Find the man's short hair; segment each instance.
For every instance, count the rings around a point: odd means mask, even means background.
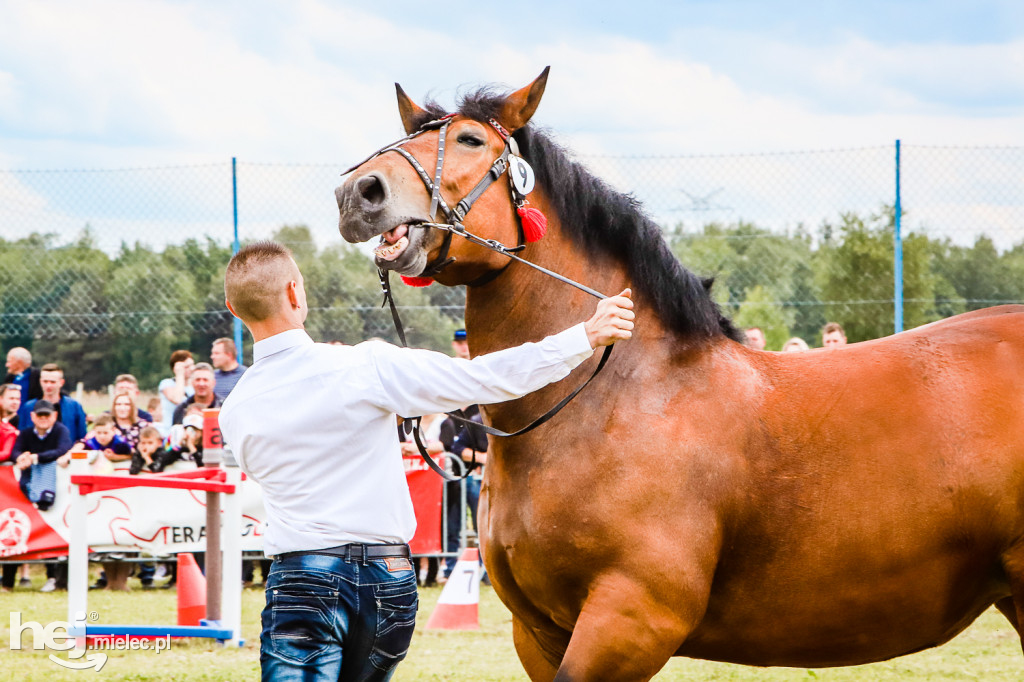
[[[220,344],[224,346],[224,351],[229,355],[233,357],[236,355],[237,351],[236,345],[232,339],[227,337],[223,337],[215,340],[212,345]]]
[[[195,365],[193,370],[193,374],[198,371],[206,371],[214,375],[214,368],[208,363],[204,362],[200,362]]]
[[[8,350],[8,355],[12,356],[27,365],[31,367],[32,357],[31,352],[27,349],[23,347],[15,347]]]
[[[288,282],[297,278],[299,274],[291,253],[284,245],[268,240],[260,240],[241,248],[231,259],[225,271],[225,295],[237,315],[244,321],[261,322],[278,312],[281,297]]]
[[[174,366],[179,362],[187,360],[193,357],[190,351],[186,350],[177,350],[172,352],[170,358],[170,366],[173,373]]]
[[[47,363],[40,368],[40,372],[60,372],[63,377],[64,372],[62,368],[58,364],[54,363]]]
[[[162,440],[163,436],[157,428],[152,426],[147,426],[140,431],[139,435],[139,439],[157,438],[158,440]]]
[[[0,397],[6,394],[7,390],[16,390],[20,393],[22,389],[21,384],[9,383],[0,384]]]
[[[97,427],[110,425],[114,425],[116,423],[112,415],[106,414],[99,414],[93,422],[93,427]]]
[[[119,374],[115,379],[114,383],[115,385],[122,382],[127,382],[133,384],[137,389],[138,385],[138,380],[131,374]]]
[[[839,323],[835,322],[829,322],[823,327],[822,332],[822,336],[830,333],[837,332],[841,333],[845,337],[845,333],[842,327]]]

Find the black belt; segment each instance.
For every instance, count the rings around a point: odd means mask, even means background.
[[[297,556],[312,555],[326,555],[351,560],[364,561],[368,559],[391,557],[398,557],[411,558],[410,547],[406,544],[361,544],[353,543],[323,549],[288,552],[276,555],[277,561]]]

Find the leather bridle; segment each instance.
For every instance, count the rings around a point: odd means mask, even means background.
[[[390,152],[398,153],[410,164],[432,197],[428,216],[434,221],[438,208],[443,212],[445,223],[430,222],[418,223],[413,226],[441,228],[446,232],[439,253],[418,276],[423,277],[433,277],[456,260],[448,257],[453,234],[466,231],[462,224],[473,205],[493,183],[508,171],[510,154],[518,156],[519,152],[516,141],[501,124],[491,117],[488,122],[505,142],[502,153],[495,159],[486,173],[468,193],[452,208],[441,195],[440,188],[446,148],[446,135],[448,127],[455,114],[448,115],[425,123],[416,132],[382,148],[361,162],[344,171],[344,175],[382,154]],[[437,156],[433,178],[427,172],[422,165],[403,145],[421,134],[438,129],[438,141]],[[488,283],[500,275],[503,268],[486,274],[468,285],[479,286]],[[517,252],[525,248],[523,233],[520,225],[517,247],[500,246],[505,254]],[[514,205],[518,208],[525,202],[525,195],[520,193],[510,178],[510,183]]]
[[[409,162],[431,195],[430,218],[434,218],[439,207],[447,222],[425,222],[414,224],[418,227],[438,229],[446,233],[438,256],[425,267],[420,277],[431,277],[456,260],[447,256],[453,235],[458,235],[473,243],[508,257],[511,261],[503,267],[490,272],[467,285],[479,286],[490,282],[502,274],[513,260],[524,264],[583,291],[599,299],[608,298],[604,294],[515,255],[525,248],[523,227],[519,225],[519,241],[516,247],[510,247],[497,240],[483,238],[468,231],[462,222],[478,198],[509,169],[509,155],[519,156],[518,145],[510,133],[493,118],[487,121],[505,141],[504,149],[483,177],[465,197],[452,208],[441,195],[440,187],[444,161],[447,129],[455,113],[424,123],[417,131],[381,149],[344,171],[345,175],[376,157],[388,152],[398,153]],[[596,369],[586,381],[544,414],[523,428],[510,433],[466,418],[461,411],[449,412],[447,416],[497,437],[511,437],[527,433],[550,420],[592,381],[605,366],[614,346],[608,345],[605,349]],[[439,130],[437,160],[433,179],[418,160],[402,146],[427,131]],[[397,332],[403,346],[408,346],[403,326],[392,294],[388,270],[377,268],[385,303],[389,306]],[[450,482],[467,477],[471,466],[462,477],[452,476],[446,472],[430,457],[422,440],[420,416],[408,419],[413,424],[412,435],[422,458],[434,471]],[[509,177],[514,206],[519,209],[525,201],[525,196]]]

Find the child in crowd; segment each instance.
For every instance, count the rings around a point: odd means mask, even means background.
[[[164,466],[163,460],[165,456],[165,451],[163,445],[163,439],[158,429],[152,426],[147,426],[140,431],[138,444],[132,454],[132,459],[129,474],[136,475],[144,471],[157,473],[162,470]]]
[[[203,423],[201,408],[196,408],[195,412],[190,409],[186,414],[181,425],[175,425],[172,429],[166,453],[163,459],[165,467],[179,460],[194,462],[198,466],[202,466],[203,445],[202,441]]]
[[[158,425],[163,422],[163,416],[162,403],[158,397],[149,398],[146,409],[151,415],[153,419],[152,423]]]
[[[92,433],[76,443],[70,451],[96,451],[100,453],[111,463],[121,462],[130,460],[132,456],[132,448],[121,436],[117,434],[114,419],[110,414],[103,414],[96,417],[94,421]]]

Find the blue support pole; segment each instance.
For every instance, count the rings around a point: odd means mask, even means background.
[[[241,246],[239,243],[239,180],[238,159],[235,157],[231,157],[231,203],[234,208],[234,240],[231,244],[231,255],[237,254]],[[237,316],[234,320],[234,346],[238,354],[239,365],[243,365],[242,340],[242,321]]]
[[[904,316],[903,307],[903,248],[901,230],[901,144],[898,138],[895,143],[895,192],[894,215],[894,327],[895,334],[903,331]]]

